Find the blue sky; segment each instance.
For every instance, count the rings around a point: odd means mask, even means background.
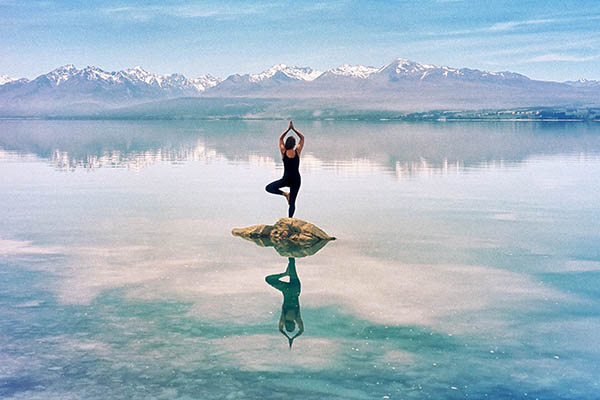
[[[165,73],[180,72],[192,78],[206,73],[224,77],[232,73],[257,73],[277,63],[327,69],[344,63],[380,66],[399,56],[425,63],[499,71],[508,70],[523,73],[533,78],[560,81],[584,78],[600,80],[600,0],[526,1],[424,0],[384,1],[371,0],[291,1],[104,1],[0,0],[0,73],[16,77],[33,77],[70,62],[78,66],[95,65],[110,71],[140,65],[150,72]]]

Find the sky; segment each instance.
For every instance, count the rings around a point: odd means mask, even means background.
[[[257,73],[280,63],[324,70],[348,63],[380,67],[399,57],[423,63],[456,67],[468,67],[491,71],[515,71],[536,79],[562,81],[583,78],[600,80],[600,0],[527,0],[515,1],[493,0],[397,0],[264,1],[228,0],[192,1],[188,0],[156,1],[116,0],[104,1],[0,0],[0,75],[33,78],[66,63],[81,67],[92,65],[112,72],[139,65],[148,71],[162,74],[178,72],[192,78],[207,74],[222,77],[235,73]]]

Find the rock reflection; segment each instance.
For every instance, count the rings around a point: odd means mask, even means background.
[[[293,341],[304,332],[304,324],[302,319],[300,310],[299,297],[301,290],[301,284],[296,271],[295,258],[289,256],[287,268],[285,272],[266,276],[265,280],[270,285],[281,292],[283,296],[283,301],[281,313],[278,326],[281,333],[287,338],[290,349],[292,349]],[[289,277],[289,283],[280,279],[284,277]],[[297,333],[293,334],[294,330]]]
[[[284,257],[300,258],[314,255],[326,245],[330,241],[324,240],[320,240],[309,246],[296,244],[291,242],[275,242],[268,238],[245,238],[245,239],[253,242],[259,246],[264,247],[272,247],[276,250],[278,254]]]

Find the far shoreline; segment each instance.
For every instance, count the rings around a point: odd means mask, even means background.
[[[435,123],[456,122],[551,122],[596,123],[600,122],[600,118],[516,118],[456,117],[444,117],[434,118],[406,116],[396,117],[315,117],[310,118],[297,116],[273,117],[239,117],[235,116],[229,117],[193,117],[167,116],[163,115],[154,117],[150,116],[131,117],[103,116],[8,116],[0,117],[0,121],[285,121],[291,119],[301,121],[326,122],[410,122],[415,123],[424,122]]]

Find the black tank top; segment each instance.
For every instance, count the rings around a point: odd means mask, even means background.
[[[284,172],[284,176],[292,176],[299,175],[299,157],[296,151],[295,152],[295,157],[291,158],[287,156],[287,151],[285,151],[283,155]]]

